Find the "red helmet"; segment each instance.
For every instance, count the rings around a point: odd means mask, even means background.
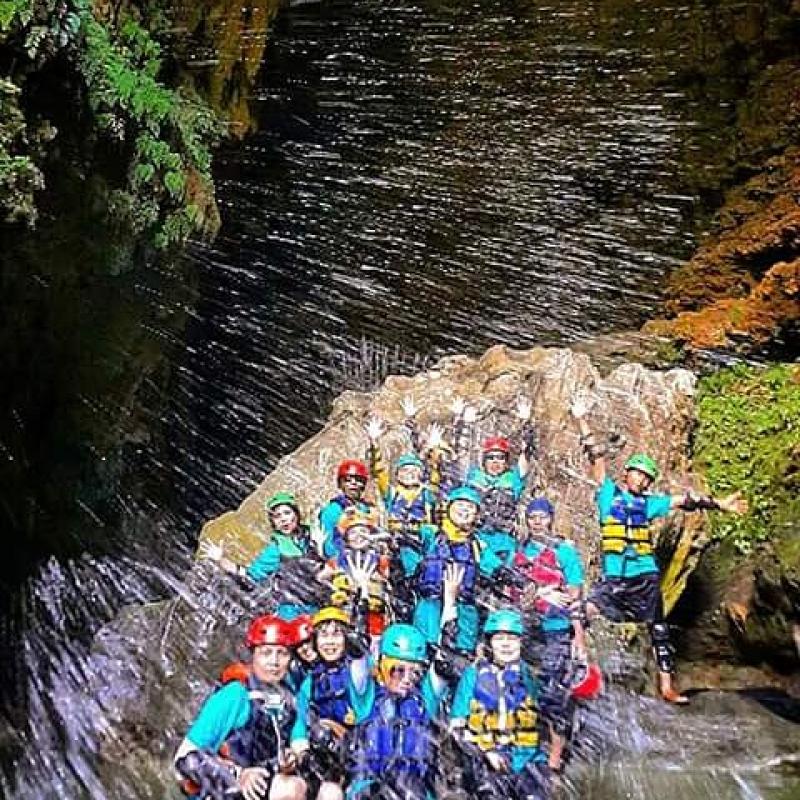
[[[499,451],[508,454],[510,451],[510,443],[508,439],[504,437],[496,436],[494,437],[490,437],[485,440],[483,444],[482,450],[484,454],[490,452]]]
[[[571,693],[573,698],[577,700],[590,700],[595,698],[602,692],[603,686],[603,678],[600,668],[595,664],[580,664],[575,667],[572,678],[571,685]]]
[[[289,648],[295,644],[295,632],[291,624],[274,615],[264,615],[255,619],[250,625],[245,638],[245,645],[251,649],[261,645],[281,645]]]
[[[349,476],[355,476],[361,478],[366,482],[369,477],[369,473],[367,465],[360,460],[342,460],[337,469],[337,482]]]
[[[313,632],[312,616],[309,614],[302,614],[294,619],[289,625],[293,628],[293,645],[299,645],[311,639]]]

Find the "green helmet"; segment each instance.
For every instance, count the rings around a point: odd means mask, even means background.
[[[406,453],[398,457],[394,463],[394,468],[399,469],[406,466],[413,466],[423,469],[423,463],[419,456],[413,453]]]
[[[387,627],[382,636],[380,646],[380,654],[387,657],[416,662],[424,662],[427,658],[427,646],[425,638],[421,632],[414,626],[406,623],[394,623]]]
[[[658,478],[659,472],[656,462],[653,458],[645,454],[638,453],[631,456],[625,463],[625,470],[635,469],[647,475],[654,481]]]
[[[521,615],[518,611],[510,609],[501,609],[490,613],[484,625],[484,634],[491,635],[497,633],[509,633],[522,636],[524,632],[524,627]]]
[[[265,506],[267,511],[270,512],[279,506],[283,505],[287,505],[298,511],[298,504],[295,495],[287,491],[279,491],[267,500]]]

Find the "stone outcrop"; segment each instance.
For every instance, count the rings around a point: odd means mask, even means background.
[[[479,410],[478,434],[474,443],[476,457],[481,437],[492,432],[515,433],[513,407],[518,396],[530,397],[539,437],[539,452],[533,481],[558,504],[556,527],[585,547],[596,537],[592,486],[586,476],[586,463],[568,407],[576,392],[589,391],[597,400],[590,422],[596,430],[614,434],[623,445],[617,453],[617,466],[635,449],[653,453],[668,480],[686,473],[694,377],[688,370],[652,371],[638,364],[621,364],[603,378],[587,356],[567,350],[537,348],[519,353],[497,345],[477,360],[462,356],[447,358],[429,371],[414,377],[389,377],[380,391],[372,395],[347,392],[339,397],[323,430],[286,458],[238,508],[205,525],[200,539],[220,543],[238,563],[248,563],[263,546],[269,533],[263,507],[265,499],[280,488],[294,491],[306,512],[316,508],[335,492],[334,473],[337,462],[346,457],[364,457],[366,440],[362,426],[370,415],[378,415],[390,424],[384,442],[385,456],[394,457],[408,446],[403,434],[400,401],[407,394],[414,398],[419,408],[418,419],[423,428],[432,421],[448,423],[452,399],[460,396]]]

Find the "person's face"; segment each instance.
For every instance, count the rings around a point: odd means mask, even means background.
[[[261,645],[254,648],[252,656],[252,666],[255,677],[266,683],[279,683],[285,676],[289,666],[291,655],[290,651],[287,647],[280,645]]]
[[[411,487],[418,486],[421,482],[421,471],[419,467],[414,465],[406,465],[397,469],[396,475],[398,483],[405,487]]]
[[[296,531],[299,521],[295,511],[290,505],[278,505],[270,511],[270,519],[274,529],[284,534],[289,535]]]
[[[647,491],[647,490],[653,482],[649,475],[637,469],[628,469],[625,474],[625,480],[626,488],[633,494],[641,494]]]
[[[459,528],[463,530],[468,530],[474,525],[478,512],[477,506],[473,503],[467,500],[455,500],[448,505],[448,516],[453,523]]]
[[[316,631],[316,648],[319,655],[322,660],[328,662],[335,662],[341,659],[345,654],[346,643],[345,632],[340,624],[334,621],[328,621],[319,626]]]
[[[508,455],[501,451],[490,451],[485,454],[483,459],[484,469],[489,475],[494,477],[499,475],[506,471],[508,467]]]
[[[552,518],[549,514],[539,511],[535,511],[527,516],[528,531],[533,537],[546,535],[550,530]]]
[[[340,487],[347,498],[353,501],[359,501],[364,493],[366,485],[366,481],[361,477],[354,475],[347,475],[340,480]]]
[[[296,654],[300,660],[307,664],[315,662],[317,659],[317,652],[314,646],[313,640],[310,639],[304,642],[303,642],[296,647]]]
[[[354,525],[348,529],[346,537],[346,542],[349,547],[354,550],[364,550],[369,546],[371,530],[369,526],[365,525]]]
[[[520,660],[521,656],[521,637],[517,635],[503,632],[494,634],[490,640],[490,646],[492,653],[493,660],[496,664],[501,665],[511,664]]]
[[[409,661],[399,661],[386,670],[385,677],[385,686],[389,692],[402,696],[409,694],[412,689],[421,681],[424,674],[424,668],[421,664]]]

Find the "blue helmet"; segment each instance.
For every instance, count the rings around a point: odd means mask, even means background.
[[[424,662],[427,658],[427,642],[421,631],[412,625],[404,623],[394,623],[387,627],[381,638],[380,649],[380,654],[387,657],[416,662]]]
[[[526,517],[534,513],[544,513],[551,517],[553,517],[555,513],[554,505],[545,497],[538,497],[531,499],[526,508]]]
[[[414,453],[406,453],[398,457],[394,463],[394,468],[399,469],[406,466],[415,466],[421,469],[423,468],[423,463],[420,457]]]
[[[522,636],[524,632],[524,627],[522,617],[518,611],[511,609],[501,609],[490,613],[484,625],[484,633],[488,635],[504,632]]]
[[[447,505],[457,500],[462,500],[470,502],[477,506],[480,506],[481,500],[481,496],[477,489],[469,486],[459,486],[450,491],[447,497]]]

